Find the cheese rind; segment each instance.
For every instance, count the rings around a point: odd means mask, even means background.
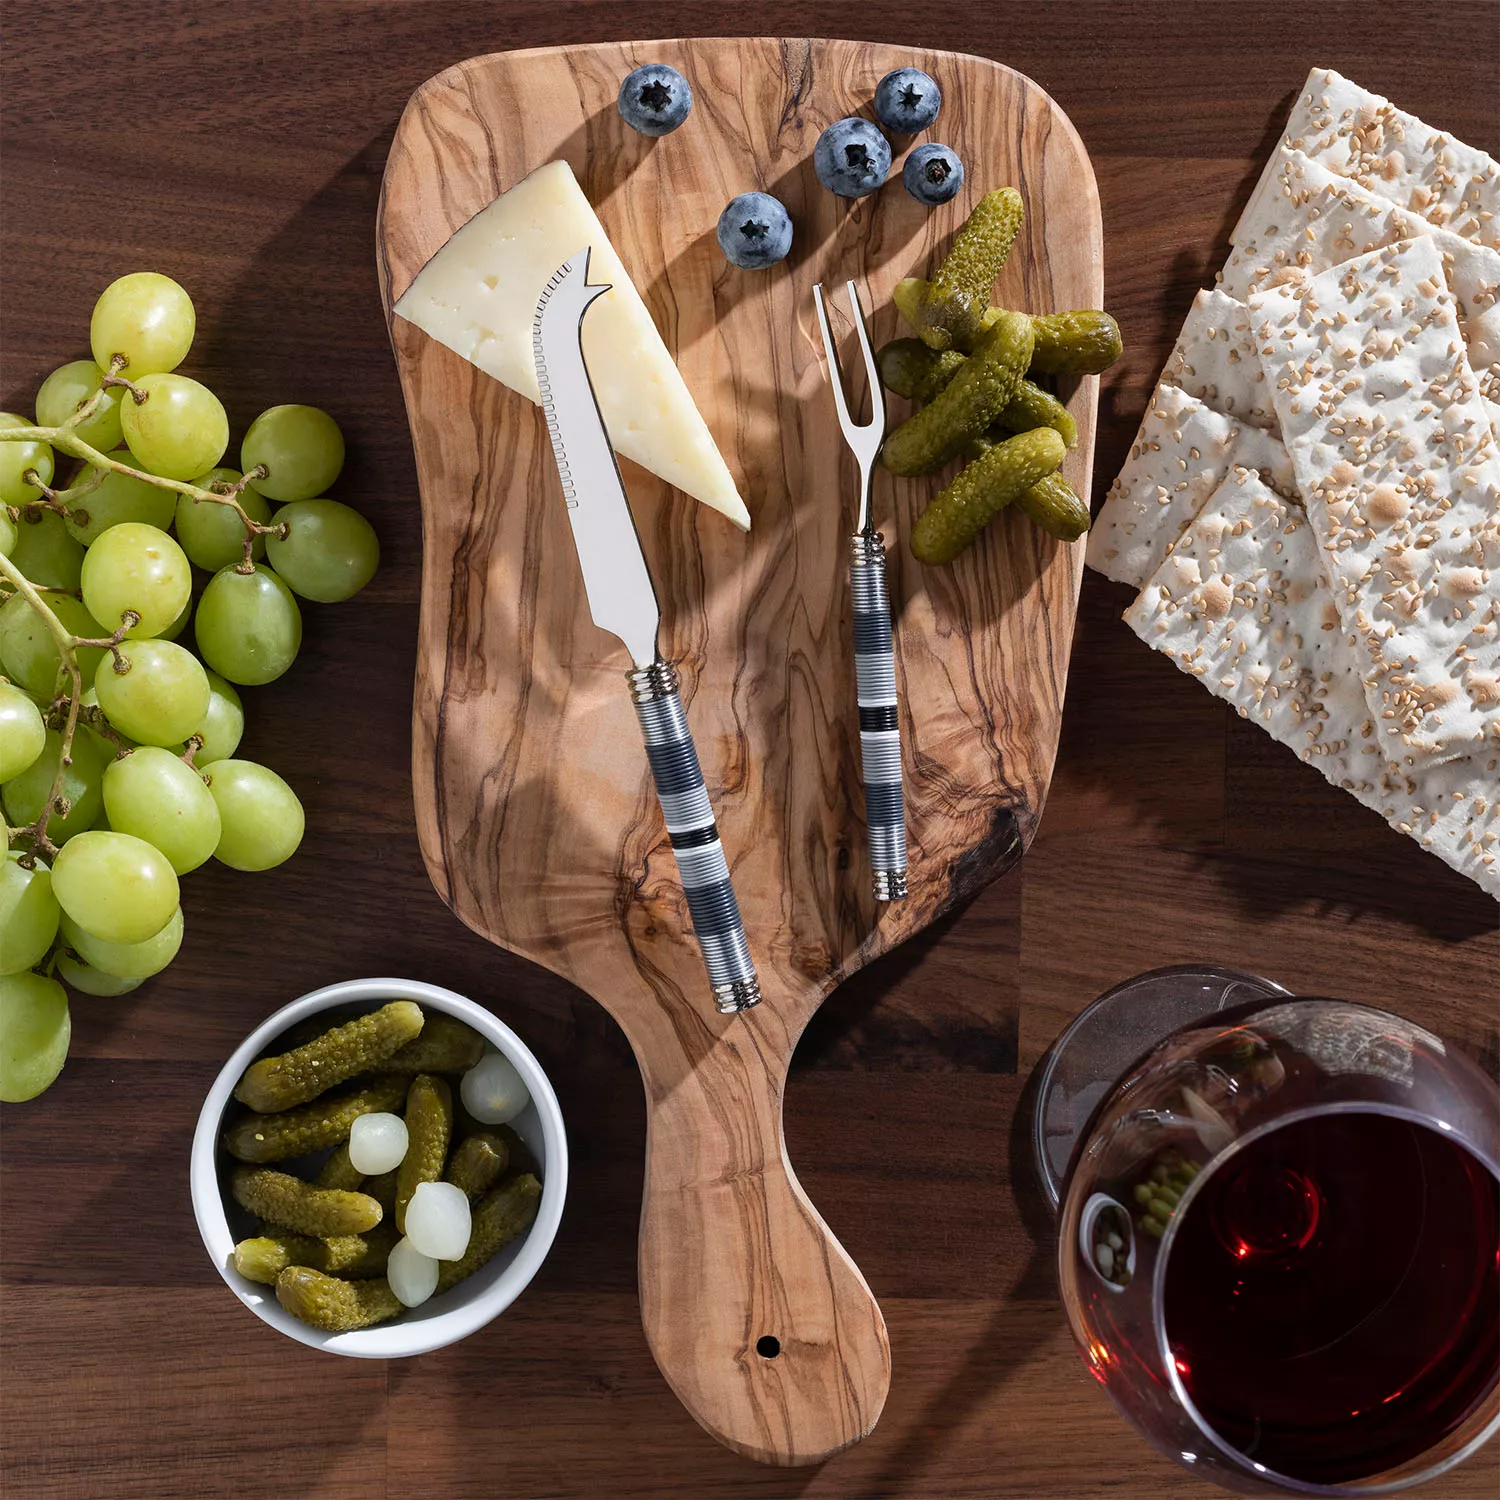
[[[615,450],[747,529],[751,520],[731,475],[637,289],[566,161],[554,161],[530,173],[456,231],[425,265],[394,307],[397,313],[488,374],[535,403],[540,402],[531,335],[536,306],[548,279],[563,262],[586,246],[591,250],[589,280],[611,285],[582,323],[582,344],[595,394]]]

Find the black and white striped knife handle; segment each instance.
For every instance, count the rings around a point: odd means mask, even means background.
[[[719,1011],[735,1013],[759,1004],[761,995],[744,928],[701,768],[679,693],[677,672],[669,663],[660,660],[627,673],[655,784],[693,924]]]
[[[850,571],[860,736],[860,753],[874,894],[877,901],[898,900],[908,895],[907,852],[898,705],[890,608],[886,583],[886,559],[882,534],[873,530],[853,534]]]

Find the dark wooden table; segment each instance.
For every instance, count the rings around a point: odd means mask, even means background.
[[[91,302],[114,275],[150,267],[178,276],[198,302],[200,335],[189,365],[225,398],[236,433],[266,404],[297,399],[332,409],[349,437],[350,461],[336,492],[372,516],[385,546],[383,571],[354,604],[309,610],[302,658],[284,681],[250,694],[245,752],[282,770],[305,800],[310,835],[295,861],[265,876],[207,868],[184,884],[187,938],[178,963],[130,999],[75,1001],[72,1059],[44,1099],[3,1111],[0,1480],[6,1497],[190,1497],[579,1496],[1208,1496],[1217,1492],[1157,1456],[1116,1418],[1075,1357],[1057,1300],[1050,1231],[1025,1150],[1029,1073],[1067,1016],[1121,976],[1201,956],[1259,970],[1302,990],[1347,993],[1412,1014],[1497,1069],[1500,945],[1494,904],[1145,649],[1118,620],[1127,593],[1089,574],[1083,593],[1062,748],[1048,814],[1029,857],[962,913],[835,993],[803,1042],[788,1095],[786,1129],[799,1174],[883,1301],[896,1369],[885,1418],[867,1442],[815,1471],[764,1471],[719,1448],[685,1416],[655,1369],[637,1322],[634,1253],[644,1127],[639,1085],[623,1038],[592,1001],[464,930],[434,896],[416,850],[407,760],[421,542],[410,445],[376,291],[372,223],[387,146],[408,93],[449,62],[487,50],[608,38],[763,31],[920,42],[995,56],[1040,81],[1071,116],[1091,150],[1104,206],[1107,302],[1125,328],[1128,354],[1104,382],[1096,494],[1116,471],[1188,304],[1225,255],[1227,232],[1309,66],[1330,65],[1493,154],[1500,12],[1495,4],[1107,3],[1000,5],[964,0],[866,4],[374,3],[261,0],[257,5],[15,2],[7,9],[3,72],[0,404],[21,411],[53,365],[86,352]],[[408,1363],[367,1365],[320,1356],[279,1338],[236,1304],[205,1259],[190,1213],[185,1160],[201,1096],[228,1052],[265,1013],[318,984],[367,973],[418,976],[482,998],[533,1043],[562,1095],[575,1159],[570,1203],[553,1255],[512,1312],[461,1346]],[[1500,1482],[1500,1445],[1430,1488],[1433,1497],[1493,1497]]]

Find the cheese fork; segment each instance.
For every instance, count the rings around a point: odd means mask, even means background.
[[[907,852],[897,689],[884,542],[871,517],[871,494],[874,468],[885,434],[886,418],[879,373],[854,280],[845,283],[866,368],[871,406],[870,421],[857,425],[848,409],[843,378],[821,284],[812,291],[824,343],[838,418],[844,440],[858,462],[860,477],[856,527],[851,537],[850,574],[860,736],[860,755],[874,896],[880,902],[902,899],[908,895]]]

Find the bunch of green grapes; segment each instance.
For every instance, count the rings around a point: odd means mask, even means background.
[[[90,997],[124,995],[172,962],[184,937],[178,879],[213,858],[244,872],[270,869],[292,856],[304,834],[304,812],[293,789],[270,768],[236,755],[246,718],[238,687],[267,684],[288,671],[301,645],[302,601],[338,602],[363,589],[379,564],[376,533],[357,511],[324,495],[344,466],[344,437],[329,414],[309,406],[274,406],[252,422],[239,449],[240,469],[221,466],[231,437],[224,406],[205,385],[176,371],[191,348],[197,317],[187,291],[165,275],[135,272],[110,284],[93,308],[91,358],[65,363],[42,382],[34,422],[0,412],[0,797],[7,837],[0,866],[0,1101],[28,1100],[50,1086],[66,1060],[70,1027],[66,985]],[[64,489],[53,485],[65,463],[78,461]]]

